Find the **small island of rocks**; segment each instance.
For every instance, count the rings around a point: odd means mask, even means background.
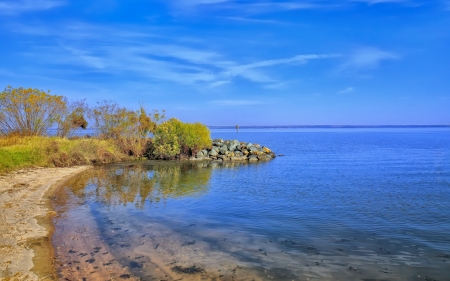
[[[234,161],[247,161],[249,162],[266,161],[270,160],[276,157],[275,153],[271,151],[268,147],[262,146],[259,144],[253,143],[241,142],[237,140],[231,140],[215,139],[212,143],[212,147],[207,149],[202,150],[197,152],[195,156],[190,157],[189,160],[194,161],[213,161],[217,162]]]

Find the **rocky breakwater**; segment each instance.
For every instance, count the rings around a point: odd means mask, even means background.
[[[234,161],[245,161],[252,162],[263,161],[267,161],[276,157],[275,153],[274,153],[267,147],[257,144],[242,142],[237,141],[239,140],[227,140],[217,139],[213,141],[211,148],[201,150],[194,156],[188,159],[194,161],[213,161],[217,162]]]

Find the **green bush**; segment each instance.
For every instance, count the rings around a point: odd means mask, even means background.
[[[183,156],[193,155],[199,150],[211,146],[212,142],[209,129],[200,123],[184,123],[175,118],[173,118],[157,126],[155,132],[151,150],[149,154],[149,158],[168,159],[172,159]]]

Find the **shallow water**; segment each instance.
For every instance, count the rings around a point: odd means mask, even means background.
[[[54,198],[54,205],[59,214],[55,219],[55,233],[53,237],[61,279],[78,280],[121,280],[328,280],[450,280],[450,129],[398,129],[308,129],[286,130],[241,130],[238,135],[232,130],[213,130],[213,137],[261,143],[284,155],[269,162],[253,164],[237,164],[145,162],[103,166],[87,171],[66,185]]]

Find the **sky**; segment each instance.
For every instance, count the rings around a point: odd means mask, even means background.
[[[169,118],[173,116],[185,122],[201,122],[209,126],[234,125],[450,125],[450,0],[287,0],[283,1],[197,0],[0,0],[0,87],[27,87],[50,90],[52,94],[65,96],[70,100],[85,99],[91,106],[102,100],[111,100],[126,108],[137,109],[142,103],[148,111],[165,109]]]

